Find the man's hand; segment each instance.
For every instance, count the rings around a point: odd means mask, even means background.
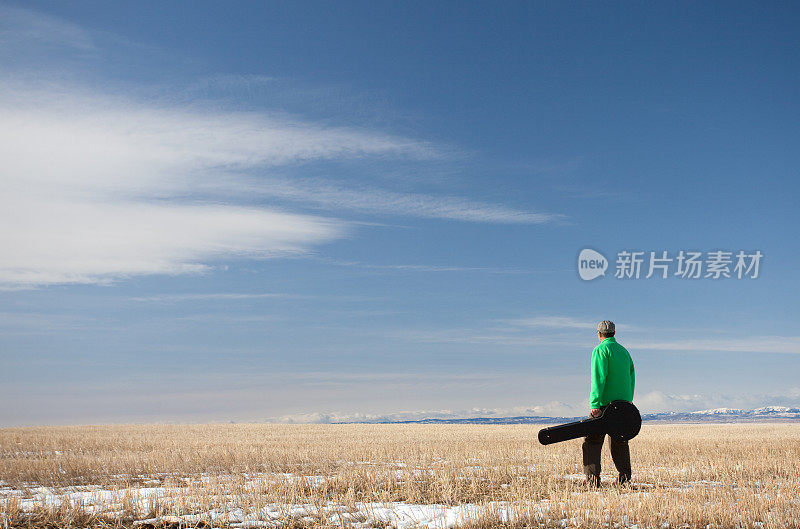
[[[590,412],[590,417],[598,417],[602,415],[602,410],[600,409],[591,409]]]

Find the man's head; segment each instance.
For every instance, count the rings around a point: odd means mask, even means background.
[[[615,325],[612,321],[604,320],[598,324],[597,329],[598,335],[598,339],[601,341],[607,338],[611,337],[615,335]]]

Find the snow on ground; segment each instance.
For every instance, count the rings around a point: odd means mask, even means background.
[[[218,508],[186,515],[167,515],[160,518],[141,518],[136,523],[178,522],[193,525],[202,521],[217,524],[226,523],[234,527],[248,528],[255,527],[275,527],[293,519],[311,523],[323,517],[335,525],[347,525],[354,527],[392,526],[398,529],[423,528],[437,529],[451,528],[490,516],[494,519],[506,521],[514,517],[513,508],[504,502],[493,502],[481,505],[471,504],[452,506],[437,504],[412,504],[403,502],[381,503],[357,502],[349,506],[333,503],[322,505],[303,504],[293,505],[269,503],[260,508],[247,510],[231,506],[227,508]],[[140,512],[148,512],[149,501],[181,495],[188,496],[192,495],[186,488],[170,487],[140,487],[116,490],[109,490],[98,487],[87,487],[62,493],[46,487],[38,487],[27,490],[24,499],[22,491],[6,488],[0,489],[0,498],[17,496],[23,511],[28,512],[47,506],[57,507],[67,500],[71,505],[82,507],[87,513],[111,515],[121,512],[123,502],[133,503]],[[532,506],[532,512],[543,514],[549,510],[549,502],[545,500]]]
[[[487,519],[506,522],[528,516],[541,517],[555,521],[562,520],[560,504],[544,500],[526,504],[499,502],[451,506],[440,504],[414,504],[402,502],[380,503],[353,503],[297,504],[265,503],[246,509],[237,504],[237,497],[217,490],[210,499],[206,485],[219,483],[219,477],[212,478],[205,476],[181,486],[164,486],[157,480],[150,480],[138,485],[113,490],[97,486],[72,487],[58,490],[46,487],[34,487],[23,490],[13,489],[4,483],[0,485],[0,501],[15,500],[24,512],[31,512],[43,508],[57,508],[65,502],[82,509],[87,513],[113,518],[122,514],[125,508],[136,513],[137,524],[173,522],[189,525],[205,522],[218,526],[224,524],[239,528],[276,527],[289,521],[313,523],[324,520],[331,525],[344,525],[365,529],[378,526],[402,529],[420,528],[431,529],[446,529]],[[248,475],[249,481],[280,479],[304,481],[317,484],[324,480],[324,476],[303,476],[288,474]],[[652,493],[652,485],[636,483],[631,491],[632,495],[641,499]],[[168,514],[152,519],[153,507],[158,504],[166,507],[165,512],[191,512],[183,515]],[[578,482],[585,480],[583,474],[570,474],[561,477]],[[603,483],[609,486],[613,480],[613,476],[603,476]],[[183,511],[173,510],[169,505],[183,505]],[[697,483],[689,486],[713,486],[713,483]],[[575,494],[600,493],[596,491],[576,492]]]
[[[450,528],[481,519],[488,514],[495,514],[496,518],[507,521],[510,517],[504,505],[498,502],[489,506],[469,504],[458,506],[412,504],[400,502],[386,503],[356,503],[354,509],[335,504],[329,504],[322,508],[330,523],[337,525],[348,525],[352,527],[374,527],[378,525],[395,527],[399,529],[422,528]],[[288,518],[313,523],[319,516],[319,510],[316,506],[306,505],[285,506],[273,504],[258,510],[248,512],[238,509],[225,513],[214,510],[196,515],[162,517],[162,521],[171,522],[196,523],[200,521],[227,522],[234,527],[273,527],[279,525]],[[156,523],[156,519],[140,520],[139,524]]]

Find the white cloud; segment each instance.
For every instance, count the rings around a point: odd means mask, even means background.
[[[677,412],[692,412],[702,410],[721,408],[730,408],[750,410],[765,406],[779,405],[790,406],[800,406],[800,393],[797,388],[790,388],[786,390],[767,393],[747,393],[725,394],[721,393],[703,394],[671,394],[656,390],[640,396],[635,396],[634,402],[642,413]]]
[[[296,163],[317,159],[336,159],[383,155],[422,157],[430,155],[431,150],[422,143],[355,129],[328,127],[257,113],[218,112],[201,109],[164,107],[118,98],[80,89],[51,86],[46,89],[7,83],[0,87],[0,104],[3,110],[1,136],[6,163],[4,172],[25,176],[23,181],[14,183],[28,190],[32,184],[56,184],[60,191],[76,190],[97,193],[127,192],[154,195],[159,193],[188,192],[201,185],[219,184],[220,175],[228,179],[227,171],[254,167]]]
[[[579,319],[567,316],[549,315],[537,315],[528,317],[508,319],[490,320],[471,328],[405,330],[399,338],[415,341],[434,343],[462,343],[519,346],[531,346],[554,345],[576,347],[586,347],[593,344],[597,322]],[[627,325],[619,329],[630,330],[631,326]]]
[[[148,296],[140,296],[129,298],[133,301],[142,302],[158,302],[167,303],[189,301],[201,301],[210,300],[231,301],[261,299],[288,298],[292,298],[303,297],[295,294],[279,293],[197,293],[195,294],[160,294]]]
[[[83,52],[95,50],[95,45],[90,33],[76,25],[55,17],[25,9],[7,6],[0,6],[0,48],[7,53],[16,52],[33,47],[53,47],[57,49],[69,48]]]
[[[544,222],[556,218],[457,198],[407,194],[373,189],[349,190],[317,178],[286,180],[242,176],[245,170],[297,164],[310,160],[379,157],[423,159],[436,155],[431,147],[421,142],[347,128],[329,127],[257,113],[214,112],[193,108],[169,108],[72,88],[37,87],[7,82],[0,85],[0,150],[2,187],[0,244],[6,249],[0,261],[0,284],[5,288],[63,283],[97,283],[137,274],[175,274],[205,271],[211,261],[239,256],[264,258],[306,252],[311,246],[345,236],[349,224],[339,220],[240,205],[256,196],[314,205],[339,212],[345,210],[482,222]]]
[[[635,396],[634,401],[642,413],[655,413],[672,411],[677,412],[689,412],[713,406],[715,399],[700,394],[687,395],[666,394],[660,391],[652,391],[648,393],[640,396]]]
[[[211,261],[235,257],[265,258],[304,252],[313,245],[345,236],[348,224],[335,219],[288,213],[272,209],[185,200],[199,185],[225,174],[217,169],[292,163],[314,158],[353,157],[382,154],[417,155],[426,151],[420,143],[345,129],[325,128],[298,122],[275,120],[263,115],[206,113],[197,110],[161,108],[68,90],[53,92],[5,84],[0,87],[0,147],[2,194],[0,198],[0,244],[5,249],[0,256],[0,284],[6,288],[63,283],[101,283],[129,275],[195,273],[207,270]]]
[[[293,414],[269,418],[267,422],[300,423],[414,421],[424,419],[465,419],[483,417],[492,418],[515,417],[579,417],[584,415],[588,408],[588,402],[578,404],[555,401],[538,405],[491,408],[476,408],[456,410],[445,409],[404,411],[384,413],[336,412],[313,412]],[[636,397],[634,402],[642,413],[683,412],[693,412],[706,409],[727,408],[750,410],[765,406],[778,405],[795,407],[800,406],[800,389],[796,388],[765,394],[750,393],[730,395],[726,394],[671,394],[660,391],[653,391]]]
[[[5,72],[0,84],[0,238],[0,289],[14,289],[58,283],[102,283],[137,274],[171,274],[203,272],[216,261],[238,256],[263,258],[308,252],[313,246],[345,236],[351,224],[330,217],[346,211],[477,222],[538,223],[558,220],[558,215],[533,213],[462,198],[383,189],[355,184],[345,186],[324,175],[309,173],[308,162],[327,160],[369,160],[419,162],[442,156],[430,143],[371,130],[321,124],[273,113],[224,111],[205,106],[159,104],[123,93],[133,90],[95,81],[92,88],[63,80],[75,78],[78,71],[93,79],[105,60],[114,58],[116,46],[100,48],[96,42],[117,41],[120,37],[96,33],[62,19],[31,10],[0,6],[0,64]],[[280,209],[251,206],[256,199],[297,209],[297,205],[323,210],[322,216],[295,214]],[[300,169],[292,179],[280,178],[270,172],[279,166]]]
[[[568,316],[550,315],[537,315],[528,317],[504,320],[504,322],[516,327],[531,328],[566,329],[566,330],[573,329],[596,331],[597,324],[602,320],[582,320]],[[624,331],[628,332],[640,329],[628,324],[616,325],[617,331]]]
[[[416,421],[424,419],[446,419],[495,418],[529,416],[550,417],[574,417],[582,415],[586,411],[585,406],[577,407],[566,403],[553,401],[542,405],[522,406],[503,408],[476,408],[457,410],[446,409],[402,411],[383,413],[339,412],[312,412],[292,414],[268,418],[266,422],[287,423],[315,423],[324,424],[340,422],[383,422]]]
[[[426,218],[489,223],[526,224],[538,224],[560,221],[564,215],[523,211],[499,205],[450,196],[439,196],[417,193],[404,193],[368,187],[349,188],[321,180],[303,179],[284,180],[275,178],[244,184],[253,193],[317,206],[328,209],[343,210],[370,213],[399,215]]]
[[[507,345],[533,345],[548,343],[563,345],[586,346],[585,333],[575,334],[573,330],[595,332],[596,322],[566,316],[548,315],[537,315],[529,317],[495,320],[499,325],[492,327],[483,326],[471,328],[423,330],[404,334],[408,339],[426,342],[479,343]],[[703,329],[686,331],[680,340],[650,340],[644,335],[656,335],[658,331],[634,325],[617,325],[617,330],[625,332],[624,344],[630,351],[643,350],[706,352],[710,351],[800,354],[800,336],[748,336],[721,338],[693,338],[691,334],[708,336],[712,331]]]
[[[710,339],[696,339],[688,338],[676,341],[641,341],[631,340],[626,342],[626,346],[632,349],[643,349],[673,351],[716,351],[800,354],[800,336],[747,336],[742,338]]]
[[[485,272],[495,274],[533,274],[538,272],[535,270],[530,270],[509,268],[489,267],[471,267],[452,265],[430,265],[408,264],[375,264],[356,261],[345,261],[325,259],[323,262],[339,266],[352,267],[373,270],[407,271],[414,272]]]
[[[3,201],[0,211],[0,244],[5,250],[0,256],[0,285],[41,285],[61,283],[104,283],[120,277],[142,274],[175,274],[204,272],[210,260],[240,256],[263,258],[303,252],[310,245],[343,236],[343,224],[326,219],[236,206],[165,204],[119,201],[94,202],[26,196]]]
[[[563,329],[587,329],[591,330],[596,328],[597,322],[583,321],[571,317],[561,316],[542,315],[525,318],[506,320],[507,323],[517,326],[526,327],[537,327]]]

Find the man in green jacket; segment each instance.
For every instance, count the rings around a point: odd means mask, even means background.
[[[615,324],[605,319],[597,325],[597,335],[600,342],[593,350],[591,360],[590,417],[600,416],[611,401],[620,400],[632,402],[633,398],[635,379],[634,367],[629,352],[615,340]],[[588,484],[596,486],[600,485],[601,459],[601,452],[605,434],[586,435],[582,446],[584,471]],[[623,485],[631,479],[631,467],[629,446],[627,441],[619,441],[610,436],[610,446],[612,459],[619,473],[617,482]]]

